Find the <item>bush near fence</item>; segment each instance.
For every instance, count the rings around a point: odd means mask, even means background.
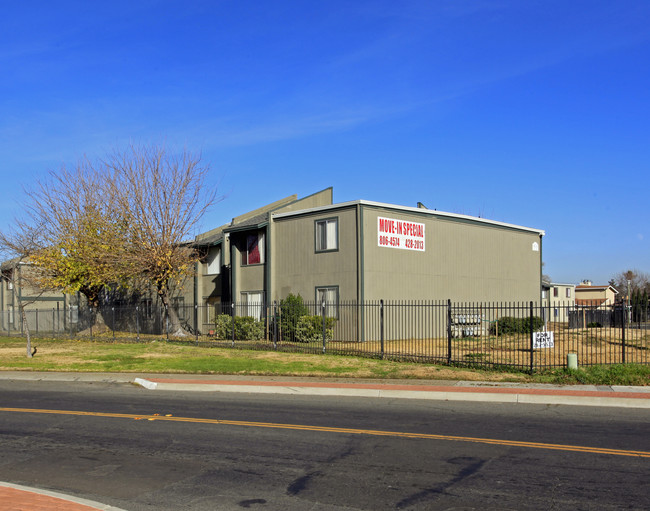
[[[520,318],[505,316],[494,322],[491,326],[490,333],[494,335],[523,334],[529,333],[531,330],[531,322],[532,324],[532,331],[539,331],[544,326],[544,322],[540,317],[536,316],[529,318]]]

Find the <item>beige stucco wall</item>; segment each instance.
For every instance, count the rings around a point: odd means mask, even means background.
[[[538,233],[453,218],[438,217],[426,214],[364,206],[363,213],[364,246],[363,269],[363,294],[365,300],[394,299],[401,300],[504,301],[540,301],[541,240]],[[425,225],[425,252],[415,251],[378,246],[378,216],[387,218],[420,223]],[[537,243],[538,251],[533,250],[533,243]]]
[[[598,288],[594,286],[593,288],[576,286],[575,291],[575,298],[581,300],[592,300],[595,302],[599,303],[603,300],[606,300],[601,305],[611,305],[615,303],[616,294],[611,287],[603,288]]]
[[[305,301],[315,301],[316,287],[329,286],[338,286],[340,301],[357,300],[357,231],[356,206],[339,209],[274,220],[271,231],[273,251],[272,268],[272,300],[280,300],[290,293],[301,295]],[[338,251],[317,253],[315,249],[315,221],[329,218],[338,218]]]

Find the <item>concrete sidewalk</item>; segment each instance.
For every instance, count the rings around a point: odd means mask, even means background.
[[[24,380],[53,382],[124,383],[136,384],[153,391],[208,392],[235,392],[322,396],[344,396],[401,399],[420,399],[458,401],[478,401],[491,402],[646,408],[650,408],[650,387],[575,385],[569,386],[542,384],[497,383],[493,382],[418,380],[383,380],[330,378],[324,379],[292,377],[186,375],[119,373],[83,373],[0,371],[0,380]]]

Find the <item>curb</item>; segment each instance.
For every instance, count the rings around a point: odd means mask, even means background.
[[[335,396],[452,401],[464,401],[523,404],[550,404],[580,406],[597,406],[635,408],[650,408],[650,391],[640,391],[636,388],[623,387],[610,390],[599,390],[593,387],[588,390],[577,390],[573,388],[521,388],[509,386],[471,386],[459,385],[451,386],[343,383],[266,381],[260,382],[234,380],[201,380],[158,378],[135,378],[134,383],[150,390],[192,392],[217,392],[271,394],[318,396]]]

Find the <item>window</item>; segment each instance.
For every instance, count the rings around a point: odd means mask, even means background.
[[[220,274],[221,268],[221,249],[219,246],[218,248],[211,250],[208,254],[206,258],[206,263],[205,274],[207,275]]]
[[[257,320],[261,320],[261,316],[263,304],[263,292],[259,291],[253,292],[241,292],[241,300],[242,304],[241,315],[246,316],[251,316]]]
[[[571,298],[571,288],[567,288],[566,291],[566,298]]]
[[[544,288],[544,290],[542,290],[542,297],[543,299],[547,298],[547,292]]]
[[[316,287],[316,301],[320,309],[324,301],[325,305],[325,314],[329,317],[338,317],[338,286],[332,286],[328,287]],[[322,313],[319,309],[318,314]]]
[[[553,290],[553,295],[554,297],[558,297],[559,296],[559,292],[557,287],[554,287]]]
[[[317,252],[338,250],[338,218],[333,218],[331,219],[319,220],[315,222],[315,238],[316,236],[315,244]]]
[[[247,236],[245,245],[242,250],[242,266],[264,263],[264,243],[265,237],[263,232],[259,232]]]
[[[220,297],[210,297],[205,300],[203,308],[204,313],[203,316],[203,320],[205,324],[209,324],[212,329],[215,325],[216,318],[219,314],[223,314]],[[228,310],[228,315],[230,312]]]
[[[146,298],[141,300],[140,305],[140,309],[144,315],[148,318],[152,318],[153,316],[153,302],[150,298]]]
[[[6,282],[6,289],[9,290],[13,290],[13,282],[12,277],[13,279],[13,274],[12,270],[3,270],[2,273],[2,277]]]
[[[78,305],[70,305],[69,308],[69,319],[70,323],[75,324],[79,322],[79,309]]]

